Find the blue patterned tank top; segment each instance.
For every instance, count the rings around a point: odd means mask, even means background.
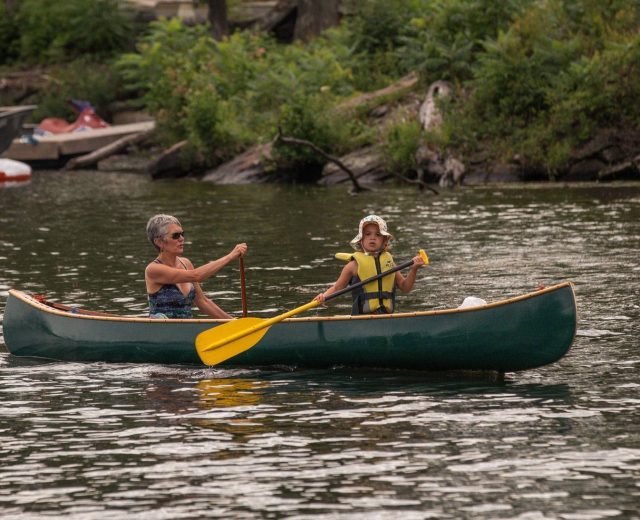
[[[192,307],[196,294],[195,287],[192,285],[191,289],[186,296],[182,293],[177,285],[173,284],[165,284],[156,292],[148,295],[150,316],[163,314],[168,318],[192,318]],[[163,263],[157,259],[153,261],[157,263]]]

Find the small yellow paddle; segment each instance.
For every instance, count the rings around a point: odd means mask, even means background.
[[[270,326],[292,316],[316,307],[321,304],[316,299],[304,305],[272,318],[266,319],[251,317],[237,319],[204,331],[197,336],[195,344],[198,354],[203,362],[208,365],[216,365],[247,350],[257,344],[266,333]],[[413,265],[413,260],[409,260],[389,270],[347,287],[328,296],[325,301],[333,299],[378,279]],[[424,250],[420,250],[419,254],[428,266],[429,260]]]

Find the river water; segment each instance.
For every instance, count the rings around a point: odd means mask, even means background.
[[[246,260],[249,313],[258,316],[274,315],[303,304],[334,281],[342,267],[332,254],[347,250],[360,218],[371,211],[384,216],[396,238],[393,250],[396,262],[411,258],[419,247],[426,249],[432,263],[421,271],[413,293],[399,296],[402,311],[458,306],[467,295],[493,301],[566,280],[575,282],[579,313],[578,333],[570,354],[553,365],[503,377],[481,373],[419,373],[407,371],[259,369],[229,370],[209,367],[56,362],[11,357],[0,340],[0,518],[136,519],[221,518],[458,519],[585,520],[605,518],[640,518],[640,184],[465,188],[435,196],[408,188],[384,188],[352,198],[343,187],[330,189],[301,186],[220,187],[186,180],[156,182],[131,174],[37,172],[28,185],[0,190],[0,315],[11,287],[97,310],[138,315],[147,312],[142,270],[155,255],[143,231],[148,217],[160,212],[178,215],[189,238],[184,253],[197,265],[226,253],[239,240],[250,244]],[[241,308],[239,270],[232,264],[203,287],[223,308],[238,314]],[[343,299],[318,314],[348,313],[349,300]]]

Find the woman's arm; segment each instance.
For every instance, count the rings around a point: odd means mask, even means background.
[[[148,265],[145,271],[145,276],[147,280],[160,285],[183,283],[198,283],[212,276],[229,263],[234,260],[245,254],[247,250],[247,245],[243,243],[235,246],[233,250],[225,256],[196,268],[185,270],[181,268],[177,268],[153,262]],[[186,257],[182,259],[193,267]]]
[[[204,294],[199,284],[194,284],[196,291],[196,296],[194,302],[200,311],[214,318],[222,318],[230,319],[234,318],[223,310],[216,304]]]

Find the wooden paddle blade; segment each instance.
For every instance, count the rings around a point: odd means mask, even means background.
[[[198,354],[203,362],[208,365],[216,365],[247,350],[255,345],[266,333],[269,329],[268,326],[244,335],[242,333],[266,321],[259,318],[244,318],[242,319],[234,320],[207,330],[198,335],[195,343]],[[242,335],[239,338],[228,342],[218,347],[215,344],[226,338],[232,337],[237,335]]]

